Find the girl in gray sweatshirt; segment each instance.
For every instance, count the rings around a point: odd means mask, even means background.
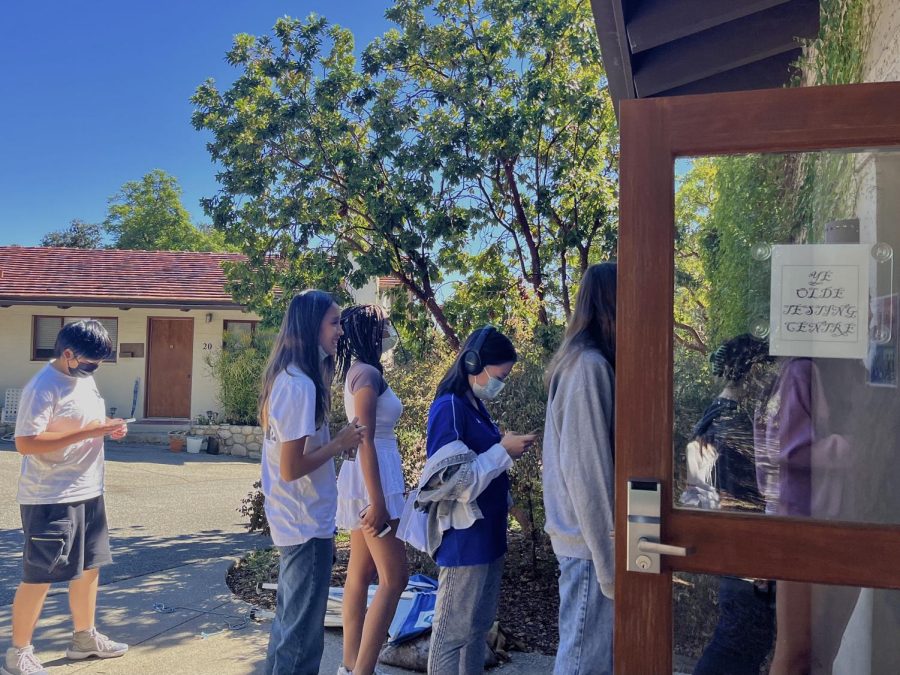
[[[545,378],[549,391],[543,443],[543,477],[546,529],[560,564],[559,646],[554,671],[556,675],[612,674],[613,594],[615,576],[612,533],[614,514],[614,453],[613,440],[615,348],[616,263],[591,265],[584,275],[562,345],[551,362]]]

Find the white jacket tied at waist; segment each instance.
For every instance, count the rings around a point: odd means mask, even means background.
[[[450,529],[467,529],[483,516],[476,500],[492,481],[512,465],[512,459],[502,445],[497,443],[482,454],[477,454],[461,441],[457,440],[443,446],[426,461],[417,489],[412,490],[408,497],[398,526],[397,537],[432,556],[441,544],[444,532]]]

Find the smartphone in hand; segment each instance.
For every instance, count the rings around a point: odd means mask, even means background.
[[[380,530],[376,535],[378,538],[382,538],[391,532],[391,526],[389,522],[385,522]],[[367,506],[358,513],[361,519],[365,514],[370,506]]]

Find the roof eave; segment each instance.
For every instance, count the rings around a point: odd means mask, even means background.
[[[100,307],[166,309],[231,310],[246,311],[246,306],[233,302],[196,300],[129,298],[92,298],[83,296],[76,298],[61,296],[38,296],[0,295],[0,306],[21,306],[26,305],[49,306],[82,307]]]

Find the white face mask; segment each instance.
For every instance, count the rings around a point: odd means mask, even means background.
[[[382,355],[383,354],[395,348],[399,340],[397,332],[392,325],[388,324],[385,327],[386,336],[383,336],[381,346]]]
[[[318,346],[318,350],[320,361],[324,361],[331,355],[320,345]]]
[[[489,378],[487,384],[481,385],[475,380],[472,384],[472,390],[474,395],[478,398],[484,400],[491,400],[497,397],[506,385],[506,383],[498,378],[488,374]]]

